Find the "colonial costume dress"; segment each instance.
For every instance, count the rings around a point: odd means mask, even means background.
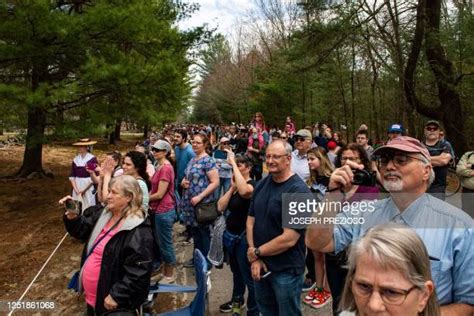
[[[97,165],[98,162],[95,156],[88,152],[84,155],[80,153],[73,159],[71,170],[71,173],[69,179],[75,182],[78,191],[82,191],[88,188],[80,197],[73,189],[72,196],[73,198],[82,202],[82,208],[83,210],[91,206],[96,205],[95,190],[92,180],[89,173],[86,169],[86,165],[89,163]],[[83,139],[81,141],[73,144],[75,146],[89,146],[96,143],[95,141],[91,141]]]

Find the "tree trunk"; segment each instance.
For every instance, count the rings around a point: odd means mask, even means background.
[[[40,105],[32,105],[30,104],[28,108],[27,121],[27,131],[24,155],[22,165],[16,176],[21,177],[27,177],[33,173],[37,173],[37,176],[41,177],[44,175],[44,171],[42,167],[42,152],[47,115],[46,111]],[[31,88],[33,92],[38,88],[41,82],[47,81],[47,65],[40,60],[33,60],[33,64],[31,70]]]
[[[146,139],[148,138],[149,126],[148,124],[145,124],[143,128],[143,138]]]
[[[438,95],[440,102],[441,117],[448,137],[457,152],[462,153],[468,150],[467,141],[464,131],[464,125],[465,117],[464,117],[459,93],[457,89],[457,77],[452,63],[448,58],[441,44],[439,31],[441,10],[441,0],[430,0],[425,3],[426,20],[425,49],[429,65],[436,80],[438,91]]]
[[[350,138],[349,138],[352,143],[352,139],[354,137],[356,128],[355,125],[356,125],[355,120],[355,68],[355,62],[356,64],[355,55],[355,40],[353,39],[351,52],[352,50],[352,56],[351,77],[351,127],[350,131],[351,131],[352,138]],[[348,129],[347,130],[349,131],[349,127],[347,127]]]
[[[349,134],[348,115],[347,107],[348,107],[347,101],[345,96],[344,85],[342,75],[341,64],[339,50],[336,50],[338,65],[338,81],[341,95],[342,99],[343,107],[344,120],[343,120],[346,127],[347,134]],[[349,140],[349,135],[348,138]]]
[[[121,129],[122,121],[121,119],[117,119],[115,125],[114,133],[114,137],[116,141],[120,141],[121,139]]]
[[[46,113],[41,109],[37,107],[30,107],[28,111],[28,117],[26,143],[22,166],[16,175],[20,177],[26,177],[35,172],[39,173],[39,175],[43,175],[44,173],[42,166],[42,153],[44,133],[46,124]]]
[[[304,128],[306,123],[306,116],[305,109],[306,99],[306,95],[305,78],[304,74],[303,72],[302,79],[302,128]]]
[[[108,136],[109,140],[109,145],[116,145],[115,132],[116,131],[111,131],[113,132],[110,132]]]
[[[441,44],[439,31],[441,12],[441,0],[419,0],[417,8],[417,17],[415,29],[415,35],[405,71],[405,92],[407,100],[420,113],[430,118],[442,120],[448,137],[457,152],[462,153],[467,150],[467,140],[464,134],[464,118],[459,94],[456,84],[456,75],[452,63],[447,57]],[[415,72],[422,45],[423,37],[425,40],[425,50],[428,62],[432,72],[436,80],[440,105],[436,107],[429,107],[425,105],[417,98],[415,90]]]

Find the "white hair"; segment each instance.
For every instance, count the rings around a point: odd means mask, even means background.
[[[429,178],[428,182],[428,186],[429,188],[434,181],[435,177],[435,173],[432,167],[431,163],[425,156],[421,155],[420,154],[421,162],[422,162],[424,166],[431,166]]]

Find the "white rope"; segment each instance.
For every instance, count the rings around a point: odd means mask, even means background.
[[[15,310],[16,308],[30,289],[33,284],[42,272],[62,243],[68,235],[68,233],[66,233],[43,265],[31,282],[25,291],[19,299],[19,300],[16,301],[16,305],[15,303],[12,310],[8,315],[9,316],[11,316]]]

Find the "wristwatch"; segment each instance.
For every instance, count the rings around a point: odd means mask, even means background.
[[[254,251],[254,255],[255,253],[256,257],[260,258],[260,252],[259,248],[255,248]]]

